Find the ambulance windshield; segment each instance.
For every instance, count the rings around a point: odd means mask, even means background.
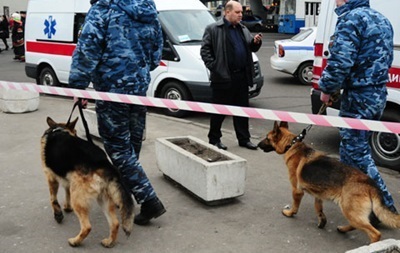
[[[176,10],[172,11],[164,11],[159,13],[159,19],[162,24],[164,29],[171,39],[176,43],[193,43],[197,44],[201,43],[204,31],[206,26],[211,23],[215,22],[215,18],[209,11],[205,10]]]

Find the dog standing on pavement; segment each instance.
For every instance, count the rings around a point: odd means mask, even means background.
[[[69,212],[74,211],[79,220],[81,228],[79,234],[75,237],[68,240],[70,246],[79,246],[87,236],[91,230],[91,225],[89,219],[90,204],[96,199],[106,216],[110,228],[109,237],[102,240],[101,244],[105,247],[113,247],[117,238],[119,223],[115,208],[119,207],[121,215],[122,227],[126,235],[129,236],[132,230],[134,216],[133,211],[134,205],[133,200],[128,190],[123,186],[121,177],[117,169],[111,164],[103,150],[99,147],[87,141],[77,137],[75,127],[78,117],[72,122],[67,124],[57,123],[48,116],[47,123],[49,126],[41,138],[41,153],[43,169],[47,179],[50,193],[50,198],[55,220],[60,224],[64,217],[61,208],[57,199],[57,194],[60,182],[64,187],[66,194],[66,201],[64,205],[64,211]]]
[[[396,228],[400,228],[400,216],[391,212],[383,203],[383,198],[381,193],[375,182],[362,172],[355,168],[348,166],[333,158],[327,156],[321,152],[316,151],[299,140],[294,134],[289,131],[287,122],[281,122],[279,126],[275,121],[273,130],[268,133],[265,139],[261,141],[257,146],[265,152],[269,152],[274,150],[279,154],[284,154],[284,159],[289,172],[289,178],[292,185],[292,191],[293,201],[291,209],[283,209],[283,214],[287,217],[291,217],[297,213],[300,205],[301,200],[305,191],[315,197],[315,202],[314,204],[318,219],[318,227],[323,229],[327,222],[325,214],[323,212],[323,200],[331,200],[338,204],[349,224],[344,226],[338,226],[337,230],[343,233],[357,229],[364,231],[368,236],[371,243],[376,242],[380,240],[381,234],[376,228],[371,225],[369,218],[370,214],[374,213],[381,222],[389,227]]]

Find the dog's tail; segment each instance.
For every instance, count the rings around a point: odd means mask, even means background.
[[[377,218],[384,224],[392,228],[400,228],[400,215],[393,212],[389,210],[389,208],[384,204],[382,195],[379,191],[378,188],[371,193],[372,207],[372,209]]]
[[[108,191],[113,201],[119,208],[121,215],[122,227],[126,235],[128,236],[132,233],[134,214],[134,203],[131,195],[127,189],[122,183],[119,178],[112,181],[108,186]]]

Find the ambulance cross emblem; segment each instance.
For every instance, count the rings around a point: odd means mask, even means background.
[[[48,16],[50,17],[48,19],[44,21],[44,24],[46,28],[44,30],[44,35],[45,33],[50,40],[53,34],[54,36],[56,32],[55,25],[56,27],[56,22],[55,18],[54,21],[52,16]]]

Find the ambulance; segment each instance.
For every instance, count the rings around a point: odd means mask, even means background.
[[[370,0],[371,7],[384,15],[390,20],[394,30],[394,60],[391,68],[389,72],[388,95],[387,104],[381,121],[400,122],[400,15],[398,15],[397,9],[400,8],[400,2],[397,0]],[[314,50],[313,88],[311,90],[311,95],[312,113],[317,114],[321,105],[320,96],[321,91],[319,90],[318,83],[322,72],[325,67],[330,54],[328,47],[330,36],[334,33],[337,17],[334,11],[336,4],[336,0],[322,0],[317,29],[317,33]],[[370,141],[372,150],[372,154],[377,164],[400,171],[400,135],[387,133],[374,132]],[[340,103],[340,101],[327,108],[326,115],[338,115]]]
[[[146,96],[180,100],[209,102],[211,97],[209,74],[200,55],[200,50],[202,38],[205,28],[209,24],[215,22],[215,18],[205,6],[198,0],[155,0],[164,36],[164,44],[162,60],[159,66],[151,72],[151,82]],[[79,32],[90,6],[89,0],[30,0],[28,4],[25,39],[26,45],[26,60],[25,71],[27,76],[35,79],[37,84],[56,86],[63,86],[68,83],[72,54],[75,49]],[[253,54],[253,64],[256,74],[253,80],[253,86],[249,88],[249,96],[254,97],[260,94],[264,79],[262,74],[257,56]],[[187,115],[186,111],[170,109],[165,111],[168,115],[179,117]]]

